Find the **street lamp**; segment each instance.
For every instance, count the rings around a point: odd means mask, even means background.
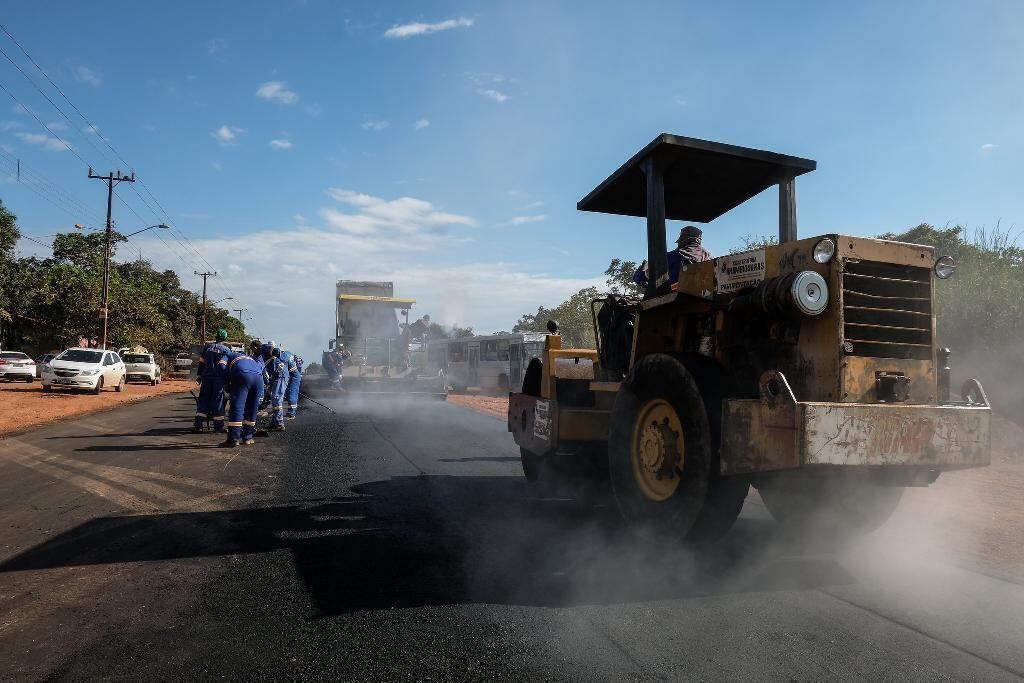
[[[207,311],[208,305],[205,296],[206,291],[205,282],[205,277],[204,279],[203,306],[202,312],[201,331],[202,343],[205,343],[206,339],[206,329]],[[208,304],[211,305],[215,305],[224,301],[233,299],[232,295]]]
[[[110,266],[111,256],[111,245],[110,234],[112,230],[112,222],[110,218],[110,208],[108,203],[108,217],[107,238],[105,246],[101,310],[100,314],[103,320],[101,345],[105,350],[107,343],[107,325],[109,313],[108,301],[109,297]],[[124,236],[126,238],[154,228],[169,229],[171,226],[161,223],[156,225],[152,225]],[[83,224],[75,224],[74,227],[79,230],[83,230],[88,229]]]

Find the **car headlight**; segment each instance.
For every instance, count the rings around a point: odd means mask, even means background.
[[[941,279],[946,279],[952,276],[956,269],[956,263],[951,256],[946,255],[939,258],[934,265],[934,271],[936,276]]]
[[[826,264],[831,260],[835,252],[835,242],[829,238],[823,238],[813,247],[813,260],[820,264]]]
[[[84,370],[80,372],[81,377],[82,376],[92,376],[97,375],[100,371],[97,369],[93,369],[89,370]]]

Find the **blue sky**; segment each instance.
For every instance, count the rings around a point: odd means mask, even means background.
[[[447,323],[471,324],[482,333],[511,326],[520,313],[554,303],[599,277],[611,257],[644,257],[642,220],[577,213],[575,203],[635,151],[663,131],[815,158],[819,170],[797,182],[800,234],[831,232],[871,235],[920,223],[1023,226],[1024,76],[1024,3],[939,3],[682,2],[344,3],[310,2],[137,3],[96,6],[62,2],[8,7],[1,21],[135,169],[181,231],[220,273],[212,293],[241,301],[255,330],[313,356],[333,330],[332,281],[344,277],[393,279],[398,293],[420,299],[419,310]],[[44,238],[75,222],[97,223],[105,207],[102,185],[86,179],[84,164],[0,92],[0,141],[6,154],[48,180],[48,201],[8,177],[0,192],[27,234]],[[65,121],[5,59],[0,58],[0,82],[60,135],[100,171],[118,167],[106,146]],[[707,247],[719,254],[738,244],[740,235],[774,233],[777,201],[771,191],[706,227]],[[167,234],[168,247],[149,233],[121,248],[180,271],[186,284],[199,286],[191,271],[206,265]],[[142,220],[120,205],[115,216],[124,232],[163,219],[127,188],[121,193]],[[80,119],[2,34],[0,44],[81,125]],[[88,205],[92,218],[67,201],[69,197]],[[37,243],[22,241],[22,252],[43,251]]]

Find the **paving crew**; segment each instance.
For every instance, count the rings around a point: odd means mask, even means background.
[[[230,395],[230,406],[227,418],[227,436],[221,447],[237,447],[243,443],[253,445],[256,428],[256,419],[263,386],[263,370],[259,362],[243,352],[231,352],[222,359],[222,374]]]
[[[269,384],[268,391],[271,408],[271,420],[267,431],[284,431],[283,417],[284,413],[283,403],[289,378],[287,366],[280,359],[281,350],[265,343],[261,348],[261,354],[265,357],[269,356],[266,362],[266,370],[269,377]]]
[[[667,253],[668,283],[673,284],[678,282],[681,265],[706,261],[712,258],[711,254],[702,247],[702,231],[694,225],[688,225],[681,229],[680,235],[677,241],[677,249]],[[635,272],[633,279],[636,284],[646,287],[648,282],[648,267],[646,259]]]
[[[224,327],[216,331],[216,341],[205,345],[198,362],[197,379],[201,384],[197,402],[197,408],[192,433],[202,433],[206,420],[213,420],[214,432],[223,432],[225,419],[223,394],[224,384],[223,375],[221,371],[227,362],[224,358],[232,351],[223,343],[228,335]]]
[[[259,365],[261,376],[261,380],[257,389],[258,398],[257,401],[257,411],[261,410],[268,382],[265,366],[265,361],[261,355],[261,345],[258,339],[252,339],[249,345],[249,356]]]
[[[280,359],[286,366],[288,374],[288,380],[285,397],[286,405],[286,412],[285,417],[288,419],[295,419],[298,406],[299,390],[301,379],[301,372],[298,366],[295,354],[281,347],[280,352]]]

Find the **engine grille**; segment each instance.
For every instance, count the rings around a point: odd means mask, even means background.
[[[80,373],[76,370],[71,371],[67,370],[55,370],[54,373],[56,376],[65,377],[71,377],[76,376]]]
[[[932,310],[930,269],[882,262],[847,260],[842,277],[842,285],[844,308],[844,341],[852,346],[852,352],[847,350],[848,355],[871,357],[927,360],[932,358]]]

